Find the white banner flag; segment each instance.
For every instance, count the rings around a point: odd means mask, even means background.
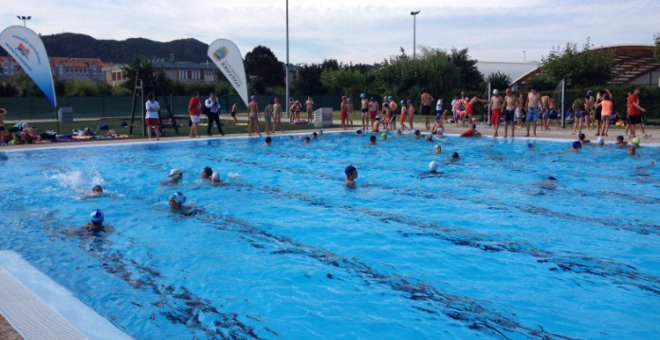
[[[243,100],[246,106],[248,105],[248,85],[246,79],[246,73],[242,57],[238,48],[232,41],[225,39],[219,39],[211,43],[208,50],[207,55],[221,71],[227,79],[232,85]]]
[[[8,53],[22,68],[27,75],[34,81],[37,86],[45,95],[53,107],[57,107],[56,97],[50,64],[44,44],[38,35],[30,29],[22,26],[10,26],[0,33],[0,44]]]

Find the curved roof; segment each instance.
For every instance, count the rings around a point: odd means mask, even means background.
[[[654,59],[655,46],[651,45],[622,45],[620,46],[614,46],[595,48],[589,51],[612,53],[614,54],[614,66],[613,68],[614,76],[610,83],[613,84],[625,84],[630,82],[647,73],[660,69],[660,62]]]
[[[614,56],[613,77],[609,84],[627,84],[644,75],[655,71],[660,70],[660,61],[655,61],[655,46],[651,45],[619,45],[617,46],[609,46],[590,49],[589,52],[599,52],[612,53]],[[519,78],[514,80],[514,83],[523,84],[527,82],[538,74],[539,69],[535,69]]]

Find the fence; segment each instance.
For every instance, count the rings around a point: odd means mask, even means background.
[[[132,96],[116,97],[108,96],[106,97],[58,97],[58,106],[63,107],[72,107],[74,118],[103,118],[126,117],[131,116]],[[9,114],[8,120],[33,120],[56,119],[56,111],[44,97],[0,97],[0,106],[8,110]],[[160,98],[162,109],[166,108],[162,100],[167,100],[176,115],[185,115],[188,111],[189,96],[170,96],[165,98]],[[245,112],[246,108],[239,96],[218,96],[222,113],[229,113],[233,102],[239,103],[239,112]],[[340,96],[313,96],[315,103],[313,108],[328,107],[339,108]],[[274,96],[270,95],[263,95],[257,97],[257,102],[262,110]],[[136,106],[136,116],[142,116],[142,109],[141,104]],[[304,101],[308,98],[305,96],[297,96],[296,99],[300,100],[305,111]],[[359,99],[353,103],[355,108],[359,110]],[[278,96],[283,103],[285,96]]]

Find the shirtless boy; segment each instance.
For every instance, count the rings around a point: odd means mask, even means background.
[[[529,131],[530,133],[530,126],[533,122],[533,136],[536,137],[537,118],[539,113],[540,101],[540,95],[536,89],[532,88],[530,93],[528,95],[526,109],[527,110],[526,121],[527,132],[526,137],[530,136]]]
[[[515,130],[516,124],[515,119],[515,112],[518,101],[517,97],[510,88],[506,88],[506,95],[504,99],[505,105],[504,115],[505,123],[505,131],[504,138],[508,138],[508,129],[511,125],[511,137],[514,138],[515,136]]]

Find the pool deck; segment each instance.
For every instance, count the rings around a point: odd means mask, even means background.
[[[31,265],[15,252],[1,250],[0,255],[0,320],[0,339],[38,339],[131,339],[103,317],[74,297],[72,293],[57,284]]]
[[[112,144],[129,144],[147,142],[147,138],[135,138],[133,139],[95,140],[80,142],[73,142],[30,144],[10,145],[0,146],[0,151],[8,150],[43,148],[69,147]],[[577,135],[572,135],[572,126],[563,129],[554,123],[549,130],[542,130],[537,126],[537,137],[526,137],[526,128],[516,128],[515,133],[515,139],[528,139],[577,140]],[[646,127],[646,131],[652,136],[648,138],[643,137],[639,129],[636,135],[640,138],[642,145],[647,144],[660,145],[660,128],[652,127]],[[458,135],[468,129],[468,127],[450,123],[445,124],[445,134],[452,135]],[[605,137],[606,142],[615,142],[617,135],[624,135],[624,128],[610,128],[609,137]],[[481,132],[483,137],[492,137],[494,133],[494,129],[484,124],[477,124],[477,130]],[[309,130],[297,130],[278,132],[271,135],[274,136],[285,134],[301,134],[310,133],[317,130],[310,125]],[[199,139],[221,139],[229,137],[248,137],[247,133],[241,134],[233,134],[222,137],[215,134],[212,138],[201,134]],[[161,141],[191,140],[188,136],[161,137]],[[595,134],[595,130],[583,130],[587,139],[594,141],[598,138]],[[425,132],[423,123],[415,122],[415,128]],[[504,130],[504,125],[502,124],[499,129],[499,138],[503,140]],[[342,128],[323,128],[324,131],[342,131]],[[357,124],[353,127],[347,130],[354,130],[361,128]],[[334,124],[340,124],[336,120]],[[262,134],[263,139],[266,134]],[[627,143],[631,139],[626,139]]]

